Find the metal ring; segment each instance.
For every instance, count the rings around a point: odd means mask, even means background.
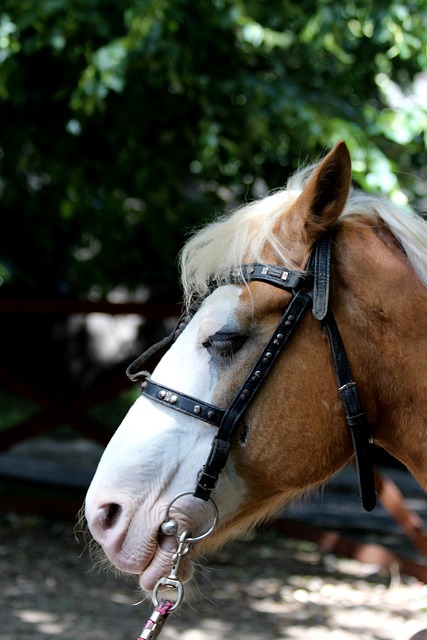
[[[213,509],[213,513],[214,517],[213,522],[209,529],[206,532],[195,537],[190,537],[186,538],[186,542],[191,543],[191,544],[202,540],[209,536],[213,531],[218,523],[219,517],[219,511],[217,506],[213,499],[209,497],[208,501],[211,505]],[[170,519],[170,510],[173,504],[179,499],[185,496],[190,495],[194,495],[194,491],[185,491],[175,496],[169,503],[166,509],[165,518],[164,522],[168,522]]]
[[[184,587],[180,581],[167,578],[161,578],[157,583],[153,591],[152,596],[152,601],[155,607],[159,604],[158,594],[161,588],[164,587],[177,590],[177,599],[167,613],[172,613],[178,609],[182,603],[184,596]]]

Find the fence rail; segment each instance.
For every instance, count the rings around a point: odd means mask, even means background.
[[[106,444],[111,437],[111,433],[95,419],[86,414],[89,410],[120,393],[129,384],[123,372],[112,371],[89,388],[79,392],[69,393],[65,400],[59,400],[44,381],[33,374],[30,380],[25,378],[0,361],[0,384],[14,394],[36,405],[39,410],[36,414],[11,427],[0,432],[0,452],[23,440],[37,436],[50,430],[58,424],[65,423],[73,427],[79,434],[102,444]],[[83,315],[94,313],[107,314],[113,316],[135,314],[149,321],[161,321],[167,318],[179,316],[180,308],[179,304],[151,302],[124,302],[116,303],[104,300],[94,301],[70,299],[0,298],[0,317],[49,316],[53,317]],[[17,336],[16,357],[25,364],[26,354],[19,353],[19,336]]]

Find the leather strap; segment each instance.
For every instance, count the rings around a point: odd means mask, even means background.
[[[126,374],[129,379],[134,382],[140,380],[141,378],[146,379],[150,378],[150,374],[142,369],[143,366],[149,359],[160,351],[171,346],[190,321],[195,310],[191,312],[184,311],[181,315],[175,327],[172,332],[161,340],[150,347],[145,351],[128,366],[126,370]]]
[[[325,317],[329,307],[330,272],[332,244],[333,238],[332,232],[328,230],[320,239],[317,243],[314,252],[313,268],[314,272],[313,301],[313,308],[312,313],[316,320],[322,321]]]
[[[174,333],[170,334],[149,348],[129,365],[126,370],[126,375],[133,383],[142,378],[145,378],[150,374],[142,369],[143,364],[150,358],[163,349],[165,349],[170,346],[174,341]]]
[[[215,427],[219,427],[225,411],[193,397],[158,384],[154,382],[151,378],[147,377],[142,386],[142,393],[162,404],[208,423]]]
[[[217,436],[214,438],[208,460],[199,473],[194,496],[207,501],[218,480],[219,475],[226,463],[233,439],[234,434],[244,413],[247,409],[272,367],[283,348],[289,339],[304,313],[311,304],[311,297],[306,293],[299,292],[292,299],[274,333],[248,377],[223,417]]]
[[[344,344],[333,314],[329,307],[329,296],[333,229],[324,234],[317,243],[314,252],[313,264],[314,276],[313,299],[313,316],[320,321],[328,336],[334,366],[338,383],[338,389],[340,393],[346,416],[346,420],[351,434],[355,456],[361,500],[365,510],[370,511],[376,506],[376,496],[372,454],[372,438],[369,425],[358,394],[357,388],[352,375]]]
[[[352,439],[354,449],[362,506],[368,511],[372,511],[376,504],[376,494],[372,455],[372,438],[367,418],[360,401],[359,395],[351,371],[342,338],[332,312],[328,311],[323,322],[323,326],[328,336],[340,393]]]
[[[260,281],[285,290],[292,291],[296,291],[306,287],[311,287],[313,279],[312,274],[308,271],[292,270],[276,265],[254,263],[242,265],[238,270],[233,271],[230,275],[231,282],[240,283],[252,281]]]

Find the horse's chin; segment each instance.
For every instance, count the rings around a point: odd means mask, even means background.
[[[173,558],[177,548],[177,539],[173,536],[160,536],[158,543],[157,548],[149,564],[143,570],[139,572],[139,584],[142,590],[146,592],[152,592],[158,581],[162,578],[167,578],[171,571],[173,564]],[[192,562],[188,555],[182,559],[179,567],[178,578],[181,582],[186,582],[192,577]]]
[[[134,539],[125,541],[121,548],[113,551],[104,549],[109,561],[121,572],[138,575],[140,588],[147,593],[153,591],[160,578],[167,578],[172,570],[174,558],[177,548],[177,540],[175,536],[159,536],[157,540],[153,540],[150,544],[137,543]],[[187,554],[180,563],[178,574],[178,579],[183,582],[189,581],[192,574],[192,562]],[[147,551],[152,548],[152,553]]]

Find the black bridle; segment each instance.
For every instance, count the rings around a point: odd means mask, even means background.
[[[242,283],[252,281],[260,281],[293,293],[292,297],[273,335],[263,350],[255,365],[229,407],[225,410],[154,382],[148,373],[140,369],[143,363],[157,351],[173,343],[192,317],[192,312],[181,317],[177,328],[166,338],[143,354],[128,367],[127,376],[134,381],[142,378],[142,394],[153,400],[176,410],[204,421],[218,428],[207,460],[198,475],[194,496],[206,501],[217,484],[219,475],[226,463],[235,433],[244,414],[306,310],[311,306],[313,315],[322,325],[328,336],[340,394],[351,434],[356,461],[362,505],[369,512],[375,507],[376,498],[372,459],[372,440],[369,427],[351,371],[343,342],[332,312],[329,307],[329,290],[331,265],[332,235],[329,231],[316,242],[306,271],[289,270],[279,266],[259,264],[246,264],[231,274],[226,283]]]

